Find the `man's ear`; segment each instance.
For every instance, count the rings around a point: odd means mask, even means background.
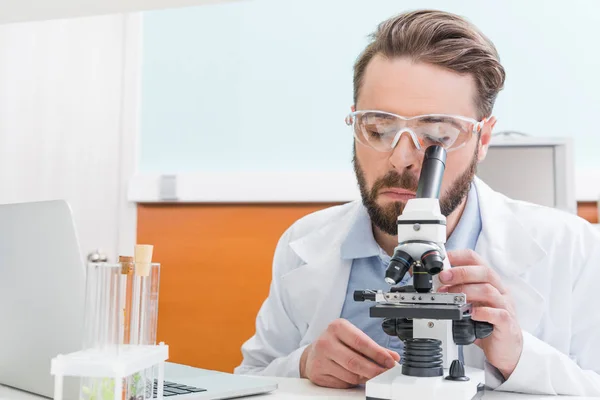
[[[356,110],[356,109],[355,105],[352,105],[351,108],[351,112],[355,112]]]
[[[497,121],[493,115],[492,117],[487,118],[483,121],[483,125],[480,132],[480,136],[478,144],[479,148],[478,157],[478,162],[482,162],[486,157],[489,146],[492,136],[493,129]]]

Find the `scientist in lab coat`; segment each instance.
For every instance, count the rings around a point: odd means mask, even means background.
[[[441,211],[447,216],[448,256],[453,268],[439,274],[445,292],[463,292],[474,305],[473,319],[494,324],[492,335],[464,348],[465,364],[485,369],[487,386],[499,390],[549,394],[600,395],[600,312],[597,294],[600,282],[600,236],[588,222],[564,212],[507,198],[475,177],[477,164],[484,159],[496,120],[492,115],[493,104],[506,78],[494,45],[472,25],[458,16],[438,11],[415,11],[394,17],[380,24],[370,43],[354,64],[354,105],[346,121],[354,135],[354,167],[363,200],[318,211],[297,221],[282,235],[275,252],[270,293],[257,315],[256,332],[242,347],[243,360],[236,373],[308,378],[317,385],[344,388],[360,384],[390,368],[401,358],[402,342],[382,332],[381,319],[369,318],[369,303],[353,302],[354,289],[389,289],[383,275],[397,241],[396,220],[408,199],[415,196],[424,150],[430,144],[440,144],[448,151],[440,201]],[[401,284],[411,283],[408,273]]]

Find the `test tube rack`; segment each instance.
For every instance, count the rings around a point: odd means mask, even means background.
[[[51,374],[55,378],[54,400],[62,400],[65,393],[63,382],[64,377],[80,377],[80,400],[150,400],[163,398],[164,363],[168,358],[168,346],[163,343],[156,344],[160,263],[151,263],[152,245],[135,245],[135,257],[119,256],[119,263],[89,262],[86,271],[86,288],[83,344],[80,351],[57,356],[51,360]]]
[[[108,352],[91,348],[63,355],[58,355],[51,360],[51,373],[55,378],[54,395],[54,400],[63,400],[63,381],[64,377],[96,378],[106,380],[110,380],[109,391],[105,397],[97,400],[120,400],[123,395],[123,383],[126,378],[135,374],[156,367],[157,371],[156,381],[157,391],[156,399],[163,400],[164,363],[168,358],[168,346],[161,342],[157,345],[138,345],[122,346],[118,353]]]

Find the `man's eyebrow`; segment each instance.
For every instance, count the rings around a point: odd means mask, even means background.
[[[452,124],[455,128],[461,129],[463,128],[454,118],[445,116],[425,116],[419,119],[424,122],[431,123],[435,123],[444,122]]]
[[[394,122],[395,118],[394,116],[387,114],[377,114],[373,113],[365,118],[364,122],[368,124],[380,123],[388,125]]]
[[[391,119],[392,120],[397,118],[393,115],[383,112],[374,112],[370,115],[379,118],[387,119]]]

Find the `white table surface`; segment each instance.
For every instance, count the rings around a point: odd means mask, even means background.
[[[279,387],[276,391],[269,394],[248,397],[249,400],[285,400],[309,398],[322,400],[329,399],[333,400],[340,399],[365,399],[364,390],[359,388],[347,390],[329,389],[316,386],[304,379],[288,378],[274,378],[270,377],[268,379],[277,381]],[[499,400],[565,400],[569,399],[588,400],[592,397],[543,396],[496,392],[486,392],[482,399]],[[37,396],[0,385],[0,399],[21,400],[39,400],[44,398]]]

